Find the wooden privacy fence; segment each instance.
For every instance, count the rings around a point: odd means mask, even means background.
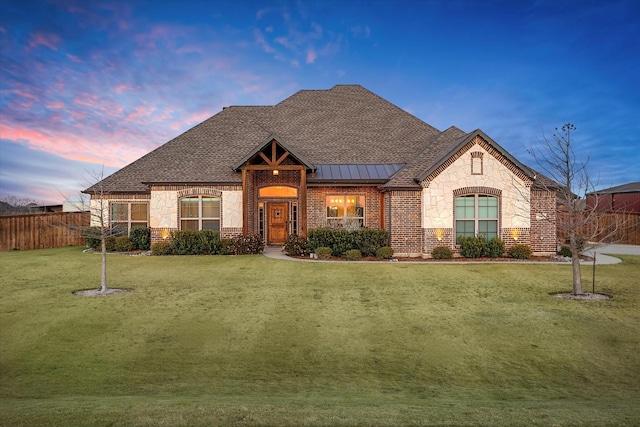
[[[85,240],[81,234],[81,229],[89,226],[91,215],[87,212],[62,212],[57,213],[5,216],[0,217],[0,251],[6,251],[16,249],[23,250],[53,248],[75,245],[85,246]]]
[[[640,213],[624,212],[592,212],[594,219],[583,226],[579,233],[589,239],[595,241],[603,241],[607,243],[629,244],[640,245]],[[559,226],[567,221],[569,215],[565,212],[558,212],[557,219],[558,228],[557,232],[560,239],[564,238],[567,233]],[[582,212],[577,215],[583,215]]]

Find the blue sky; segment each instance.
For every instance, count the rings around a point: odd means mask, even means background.
[[[572,136],[579,159],[589,159],[589,170],[603,188],[640,180],[640,0],[471,1],[214,1],[196,0],[66,1],[0,0],[0,197],[10,195],[59,204],[65,196],[76,196],[103,167],[106,176],[230,105],[273,105],[301,89],[327,89],[337,84],[359,84],[442,131],[454,124],[466,132],[480,128],[522,162],[536,167],[527,150],[569,121],[578,128]]]

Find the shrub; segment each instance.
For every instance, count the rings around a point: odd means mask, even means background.
[[[511,258],[520,259],[527,259],[531,258],[532,254],[531,248],[527,245],[523,244],[518,244],[513,246],[508,250],[508,254]]]
[[[100,227],[88,227],[83,229],[83,237],[85,238],[87,247],[91,248],[95,250],[101,250],[101,231]]]
[[[319,247],[314,250],[318,259],[325,260],[330,258],[332,253],[332,252],[331,248],[327,247]]]
[[[495,258],[502,257],[505,252],[505,244],[499,237],[495,237],[488,241],[486,254],[485,255],[491,258]]]
[[[572,256],[571,250],[569,246],[565,246],[563,245],[557,253],[558,255],[571,258]]]
[[[390,259],[393,257],[394,253],[394,249],[388,246],[384,246],[379,248],[376,250],[376,257],[379,259]]]
[[[109,236],[104,239],[105,241],[105,245],[107,253],[108,252],[115,252],[116,250],[116,237],[114,236]]]
[[[194,248],[194,252],[200,255],[211,255],[218,254],[220,250],[220,241],[219,232],[211,230],[202,230],[198,232],[196,242],[196,247]]]
[[[352,249],[345,252],[345,258],[350,261],[357,261],[361,259],[362,257],[362,253],[357,249]]]
[[[452,252],[450,248],[445,246],[437,246],[432,249],[432,250],[431,254],[434,259],[451,259],[453,256]]]
[[[180,231],[174,231],[171,233],[172,253],[175,255],[198,255],[199,238],[198,231],[192,230],[182,230]]]
[[[136,249],[134,244],[128,236],[120,236],[115,238],[115,251],[120,252],[128,252]]]
[[[284,246],[284,250],[288,255],[293,256],[303,256],[309,253],[308,244],[307,239],[304,238],[296,234],[292,234],[287,237]]]
[[[388,231],[382,230],[363,228],[350,231],[346,229],[318,228],[309,230],[308,237],[309,250],[313,251],[317,248],[322,247],[330,247],[334,256],[339,256],[352,249],[359,249],[363,254],[370,255],[375,255],[377,249],[388,244]]]
[[[134,245],[135,249],[144,250],[149,250],[150,247],[151,237],[150,229],[147,227],[135,226],[137,227],[132,227],[130,232],[129,237],[131,241]]]
[[[156,256],[171,255],[172,253],[172,243],[168,241],[159,241],[161,242],[152,243],[151,248],[152,255]]]
[[[233,255],[233,240],[229,238],[222,238],[220,241],[219,254],[222,255]]]
[[[487,252],[488,247],[488,243],[486,237],[481,235],[474,237],[459,237],[459,243],[461,247],[460,252],[461,256],[468,258],[476,258],[484,256]]]
[[[254,235],[250,236],[239,236],[232,239],[228,247],[231,253],[235,255],[260,254],[264,249],[264,242],[260,235]]]

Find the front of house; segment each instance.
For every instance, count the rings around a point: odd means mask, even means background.
[[[466,133],[454,127],[439,131],[360,86],[340,85],[328,90],[301,91],[273,106],[253,107],[229,107],[84,191],[92,195],[92,210],[102,210],[109,223],[127,229],[139,225],[150,227],[153,242],[167,238],[173,230],[210,229],[219,231],[222,237],[259,233],[268,245],[282,245],[289,234],[306,235],[309,229],[321,227],[364,227],[388,230],[396,255],[429,257],[433,247],[445,245],[457,252],[456,237],[481,234],[500,237],[508,247],[518,243],[528,244],[536,254],[555,252],[555,194],[537,183],[538,177],[480,130]]]

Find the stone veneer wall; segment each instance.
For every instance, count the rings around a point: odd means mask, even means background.
[[[540,229],[541,223],[534,223],[535,211],[542,207],[535,202],[536,197],[530,189],[532,182],[516,169],[499,153],[480,138],[476,138],[423,182],[422,200],[423,256],[429,257],[434,246],[447,246],[455,253],[460,252],[455,243],[455,197],[466,194],[483,194],[494,195],[499,198],[499,236],[504,242],[507,249],[513,245],[521,243],[530,245],[535,252],[537,247],[548,246],[548,242],[533,241],[533,228],[538,227],[540,235],[544,234],[544,240],[549,234],[550,228],[544,228],[544,232]],[[550,240],[555,242],[555,237]]]
[[[389,208],[388,215],[390,227],[389,230],[390,234],[391,246],[394,249],[396,256],[408,256],[414,257],[422,255],[422,246],[423,232],[421,226],[421,212],[422,196],[420,190],[394,191],[388,192]]]
[[[309,187],[307,191],[307,219],[308,229],[324,227],[327,227],[326,211],[326,195],[365,195],[364,225],[365,227],[378,229],[382,227],[380,215],[380,193],[375,187],[367,186],[349,187],[336,186],[332,187]]]
[[[228,185],[218,186],[201,186],[167,185],[165,186],[152,186],[150,200],[150,226],[152,243],[166,239],[172,231],[179,231],[179,198],[194,195],[205,195],[221,197],[221,237],[226,238],[242,235],[242,195],[241,186]]]

